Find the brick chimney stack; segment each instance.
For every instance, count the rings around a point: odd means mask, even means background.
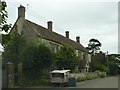
[[[25,7],[21,5],[20,6],[19,8],[18,6],[18,17],[25,18]]]
[[[66,36],[69,40],[69,31],[64,32],[66,33]]]
[[[80,43],[80,37],[78,35],[76,38],[76,42],[79,43]]]
[[[47,23],[48,27],[48,29],[52,31],[52,21],[48,21]]]

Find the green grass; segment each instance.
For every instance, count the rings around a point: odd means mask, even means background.
[[[78,82],[89,80],[97,79],[97,77],[78,77],[77,79],[77,83]]]
[[[50,84],[50,80],[48,79],[43,79],[39,78],[41,79],[28,80],[21,81],[23,82],[21,84],[20,87],[26,87],[39,86],[49,86]]]

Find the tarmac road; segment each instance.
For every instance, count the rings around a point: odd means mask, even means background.
[[[90,80],[82,82],[77,83],[77,87],[82,88],[118,88],[118,76],[114,77],[107,77],[98,79]]]

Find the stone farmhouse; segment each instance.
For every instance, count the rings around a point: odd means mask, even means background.
[[[52,28],[52,21],[48,21],[47,24],[48,27],[46,28],[33,22],[26,19],[25,16],[25,7],[21,5],[20,6],[19,8],[18,6],[18,18],[15,23],[11,31],[9,32],[12,33],[16,32],[20,34],[28,40],[26,41],[32,41],[32,43],[39,43],[37,44],[43,43],[47,45],[45,46],[47,46],[55,53],[60,50],[60,47],[65,44],[69,44],[70,45],[74,48],[75,48],[76,52],[76,54],[80,56],[80,62],[79,62],[80,64],[77,69],[78,72],[88,72],[89,70],[89,64],[91,61],[91,56],[85,48],[85,47],[80,44],[80,37],[78,36],[76,37],[76,41],[71,40],[69,37],[69,31],[65,31],[66,37],[61,35],[57,33],[52,30],[53,26]]]

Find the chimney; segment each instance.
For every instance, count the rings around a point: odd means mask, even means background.
[[[78,35],[76,38],[76,42],[79,43],[80,43],[80,37]]]
[[[19,8],[18,6],[18,17],[25,18],[25,7],[21,5],[20,6]]]
[[[48,27],[49,30],[52,31],[52,21],[48,21],[47,23]]]
[[[69,31],[64,32],[66,33],[66,36],[69,40]]]

